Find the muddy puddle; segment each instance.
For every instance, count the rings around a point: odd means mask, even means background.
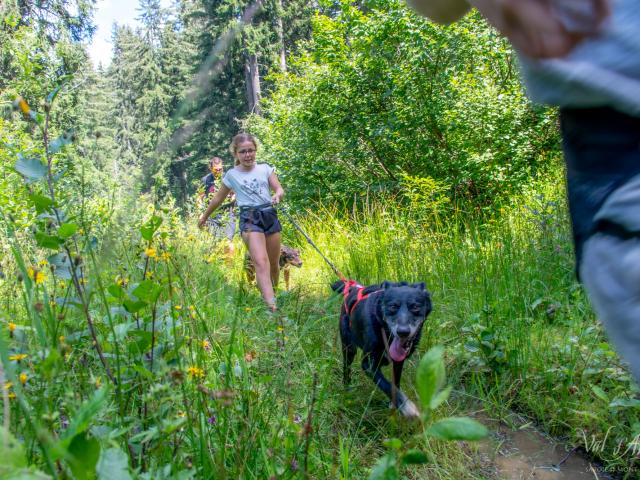
[[[500,422],[477,414],[476,419],[486,425],[492,432],[490,438],[482,442],[479,447],[482,463],[488,466],[495,478],[507,480],[524,480],[528,479],[543,480],[610,480],[614,478],[605,473],[601,467],[591,462],[577,451],[544,435],[529,424],[519,420],[516,423],[517,427],[512,428]]]

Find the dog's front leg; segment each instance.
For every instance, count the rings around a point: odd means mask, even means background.
[[[350,374],[351,372],[351,365],[357,353],[357,347],[353,343],[349,326],[349,318],[344,312],[344,306],[341,312],[340,323],[339,327],[342,347],[343,359],[343,383],[345,387],[349,386],[351,378]]]
[[[285,266],[283,270],[283,274],[285,282],[285,286],[287,291],[289,290],[290,280],[290,274],[289,267],[287,266]]]
[[[398,388],[393,393],[391,383],[385,378],[380,369],[380,359],[374,359],[366,354],[362,361],[362,367],[365,372],[387,396],[392,403],[394,407],[398,409],[405,417],[419,417],[419,411],[413,402]]]

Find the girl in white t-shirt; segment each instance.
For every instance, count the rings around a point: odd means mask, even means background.
[[[278,204],[284,196],[284,191],[272,167],[266,164],[256,164],[256,155],[258,144],[256,137],[249,134],[238,134],[231,140],[230,151],[235,159],[235,167],[225,174],[221,186],[211,201],[207,209],[198,221],[198,226],[202,228],[213,211],[221,205],[226,197],[233,191],[236,195],[236,201],[240,211],[240,229],[243,240],[246,244],[255,268],[257,284],[264,300],[272,311],[276,311],[276,303],[274,289],[279,279],[279,263],[281,240],[281,227],[274,205]]]

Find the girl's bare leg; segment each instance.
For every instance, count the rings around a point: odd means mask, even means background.
[[[270,274],[270,268],[269,257],[267,251],[267,242],[264,234],[260,232],[243,232],[242,237],[248,249],[255,268],[255,273],[257,285],[261,293],[264,300],[270,307],[275,308],[275,297]]]
[[[281,236],[280,231],[266,236],[266,248],[270,266],[270,274],[272,285],[276,288],[278,286],[280,269],[279,264],[281,244]]]

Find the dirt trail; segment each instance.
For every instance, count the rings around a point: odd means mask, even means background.
[[[497,478],[507,480],[611,480],[614,478],[607,474],[597,465],[592,463],[578,452],[542,434],[534,428],[525,424],[515,429],[495,420],[480,416],[478,420],[485,424],[492,432],[490,439],[482,442],[479,449],[484,461],[490,465]]]

